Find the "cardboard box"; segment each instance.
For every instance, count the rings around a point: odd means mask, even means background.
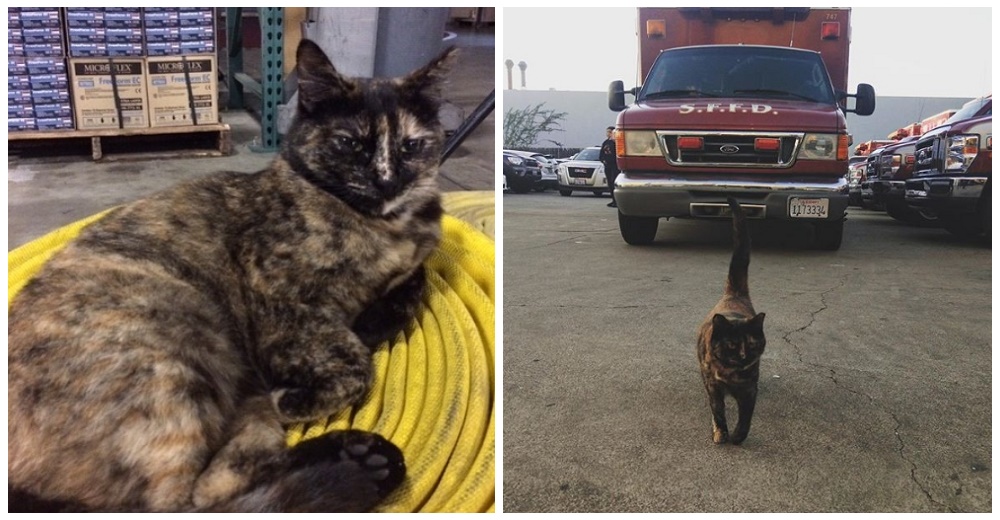
[[[74,128],[73,119],[74,118],[66,116],[67,117],[36,117],[36,126],[38,130],[66,130]]]
[[[81,27],[105,27],[105,19],[103,10],[90,8],[67,8],[66,13],[66,20],[68,28]]]
[[[26,58],[10,57],[8,59],[8,75],[20,75],[27,74],[29,71]]]
[[[24,131],[37,130],[36,122],[34,117],[27,118],[8,118],[8,131]]]
[[[104,16],[106,28],[141,28],[142,22],[141,14],[138,8],[131,8],[127,10],[116,10],[112,8],[106,8]]]
[[[35,113],[33,105],[29,104],[8,104],[8,118],[31,118],[35,117]]]
[[[19,15],[21,27],[26,28],[49,27],[60,27],[60,14],[58,8],[20,8],[21,11]]]
[[[53,43],[25,43],[23,46],[23,52],[25,56],[32,57],[47,57],[64,56],[64,45],[60,42],[55,42]]]
[[[82,57],[107,56],[107,44],[103,42],[97,43],[86,43],[78,42],[78,43],[69,43],[71,57]]]
[[[74,117],[79,129],[109,128],[144,128],[149,126],[149,118],[146,81],[144,73],[144,60],[135,58],[91,59],[70,59],[70,76],[73,92]],[[119,105],[116,105],[115,92],[112,82],[112,69],[117,80]]]
[[[33,106],[33,112],[35,117],[40,118],[72,117],[73,111],[73,106],[68,102],[65,103],[39,104]]]
[[[118,43],[108,42],[106,45],[108,56],[141,56],[143,53],[143,43]]]
[[[65,59],[61,57],[35,57],[25,59],[26,72],[33,75],[38,74],[64,74],[67,72]]]
[[[31,88],[35,90],[60,89],[67,89],[68,83],[68,79],[66,73],[61,73],[57,74],[33,74],[29,76],[30,80],[29,83]]]
[[[163,56],[180,54],[181,50],[181,42],[152,42],[148,41],[145,45],[147,56]]]
[[[68,30],[69,41],[71,46],[75,43],[102,43],[106,41],[106,29],[102,26],[96,27],[70,27]]]
[[[22,90],[31,88],[30,77],[26,75],[8,75],[8,90]]]
[[[154,57],[146,58],[146,78],[148,83],[150,127],[179,126],[214,124],[219,123],[218,106],[218,92],[216,59],[214,55]]]
[[[25,28],[21,29],[22,40],[24,44],[62,43],[62,35],[61,28],[57,27],[39,27],[35,28]]]

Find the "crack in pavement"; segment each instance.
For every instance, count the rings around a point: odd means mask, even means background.
[[[528,247],[521,249],[513,249],[510,251],[527,251],[529,250],[547,247],[587,236],[590,232],[582,235],[575,235],[571,237],[543,244],[536,246]]]
[[[784,335],[782,339],[793,348],[800,363],[807,364],[811,366],[819,367],[819,365],[804,362],[802,356],[801,350],[795,342],[791,341],[790,336],[796,333],[802,332],[811,327],[815,322],[818,314],[828,309],[826,298],[828,294],[836,290],[843,288],[847,281],[848,276],[846,273],[841,279],[839,284],[820,293],[820,308],[810,313],[810,318],[808,323],[801,327],[791,331]]]
[[[834,367],[803,361],[801,348],[790,339],[792,335],[806,330],[814,324],[818,315],[829,308],[826,299],[828,294],[846,285],[847,278],[846,274],[841,280],[840,284],[820,293],[820,308],[810,313],[809,322],[803,326],[791,331],[784,335],[782,339],[793,348],[800,363],[813,368],[829,371],[828,377],[833,383],[835,387],[849,393],[866,399],[872,407],[889,415],[894,422],[893,432],[897,441],[896,453],[902,460],[910,466],[910,479],[917,487],[928,501],[937,508],[956,513],[955,509],[940,502],[933,497],[930,492],[917,478],[917,464],[905,455],[904,451],[906,446],[903,437],[900,432],[901,422],[893,411],[876,403],[874,396],[853,389],[841,383],[837,378],[837,373]]]

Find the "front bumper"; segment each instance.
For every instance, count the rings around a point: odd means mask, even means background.
[[[774,219],[801,220],[790,216],[789,203],[790,198],[824,198],[829,200],[827,219],[800,219],[805,220],[839,220],[844,217],[848,204],[848,182],[843,176],[822,178],[780,178],[774,177],[762,179],[751,178],[709,179],[703,177],[673,175],[669,179],[658,173],[654,174],[622,172],[616,179],[614,193],[620,212],[628,216],[649,217],[674,217],[707,216],[703,210],[725,203],[727,197],[733,196],[744,205],[756,208],[753,216]]]
[[[905,200],[908,205],[915,207],[929,209],[939,212],[956,213],[972,213],[976,212],[979,200],[990,177],[941,177],[926,177],[907,180],[905,184]]]
[[[874,199],[878,203],[883,203],[887,201],[902,201],[905,193],[905,181],[889,180],[879,180],[871,183],[871,187]]]

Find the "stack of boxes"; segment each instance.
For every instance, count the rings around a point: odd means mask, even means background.
[[[59,8],[20,8],[8,7],[8,131],[74,129],[67,75],[63,35]]]
[[[150,126],[155,127],[201,124],[213,124],[218,122],[217,89],[217,72],[215,56],[215,21],[213,8],[184,7],[180,8],[144,8],[143,13],[143,22],[146,35],[146,73],[150,98]]]
[[[102,57],[143,56],[143,37],[140,8],[118,7],[120,8],[66,8],[66,21],[68,36],[70,57]]]
[[[9,130],[73,129],[115,129],[218,124],[218,97],[214,8],[118,8],[9,8],[8,52],[9,58]]]

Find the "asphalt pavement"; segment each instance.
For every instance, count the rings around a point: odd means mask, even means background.
[[[751,221],[753,244],[749,280],[756,311],[766,313],[767,348],[761,363],[760,392],[750,436],[742,446],[712,445],[709,407],[694,354],[697,328],[721,295],[731,253],[730,221],[661,220],[656,244],[646,247],[627,246],[619,235],[615,210],[605,207],[610,198],[577,194],[567,198],[550,193],[503,196],[503,508],[504,512],[597,511],[739,512],[983,512],[992,511],[991,348],[991,245],[955,239],[943,230],[907,227],[880,213],[850,207],[842,249],[834,252],[811,250],[812,232],[808,227]],[[735,424],[735,409],[730,402],[730,425]]]

